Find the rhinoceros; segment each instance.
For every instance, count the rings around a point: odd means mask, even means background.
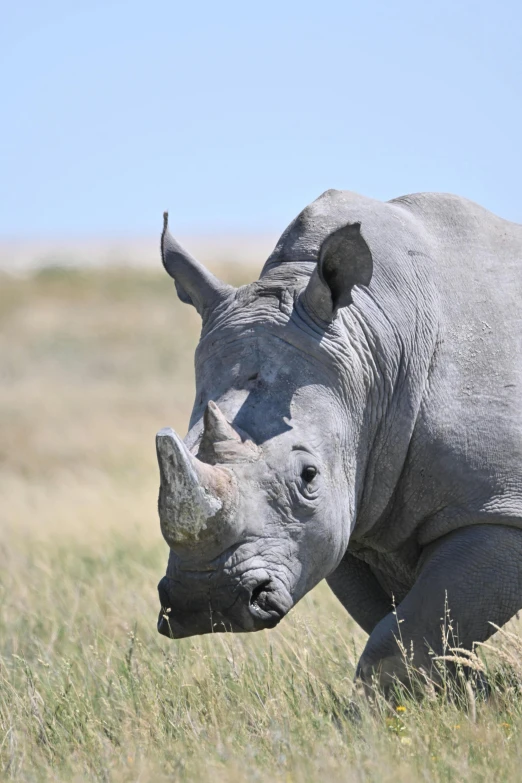
[[[376,682],[386,689],[408,677],[404,647],[414,668],[433,674],[433,659],[445,650],[440,626],[450,618],[451,643],[467,649],[485,640],[522,607],[522,226],[501,219],[472,202],[454,195],[421,193],[382,202],[344,191],[329,190],[303,210],[283,233],[256,282],[236,289],[220,281],[184,250],[170,234],[166,215],[161,245],[163,263],[182,301],[194,305],[203,321],[195,359],[196,397],[188,434],[184,440],[168,427],[156,435],[160,474],[159,512],[162,534],[171,548],[165,577],[159,582],[159,632],[175,638],[220,631],[245,632],[273,628],[307,592],[324,578],[353,619],[370,635],[355,674],[364,683]]]

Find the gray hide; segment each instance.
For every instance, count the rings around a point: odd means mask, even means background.
[[[396,641],[398,618],[404,644],[413,646],[415,666],[431,670],[430,651],[441,652],[441,620],[447,600],[455,633],[450,643],[468,648],[491,635],[491,622],[502,624],[522,607],[522,226],[506,222],[465,199],[443,194],[417,194],[382,203],[348,192],[328,191],[304,210],[285,231],[256,282],[236,290],[219,282],[180,248],[165,229],[162,243],[164,263],[184,301],[194,302],[204,321],[196,356],[196,399],[186,441],[165,430],[157,437],[162,479],[159,508],[163,532],[171,550],[166,576],[160,583],[160,632],[176,637],[222,630],[251,631],[274,626],[304,594],[324,577],[349,612],[370,635],[357,674],[366,684],[376,674],[385,688],[406,675]]]

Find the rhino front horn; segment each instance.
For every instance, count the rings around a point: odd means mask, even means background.
[[[162,533],[169,546],[174,549],[180,548],[203,547],[216,555],[235,542],[236,534],[233,523],[237,501],[237,488],[233,474],[228,469],[206,464],[192,455],[181,438],[171,428],[164,428],[156,435],[156,443],[160,474],[160,486],[158,506]]]

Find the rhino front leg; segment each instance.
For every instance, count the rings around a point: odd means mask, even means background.
[[[397,608],[396,615],[391,613],[381,620],[372,632],[360,660],[356,676],[368,687],[375,679],[384,691],[388,691],[396,680],[409,684],[409,678],[397,640],[398,636],[409,654],[413,650],[413,667],[422,669],[435,679],[437,675],[430,649],[437,655],[444,653],[443,632],[444,617],[449,616],[452,630],[448,641],[450,647],[456,646],[471,650],[474,643],[486,641],[495,631],[491,623],[501,626],[522,608],[522,530],[496,525],[477,525],[460,529],[431,544],[425,551],[419,575],[412,589]]]
[[[336,570],[327,578],[327,582],[334,593],[344,607],[351,616],[363,629],[370,635],[378,623],[389,614],[392,608],[392,602],[383,589],[367,564],[347,552]]]

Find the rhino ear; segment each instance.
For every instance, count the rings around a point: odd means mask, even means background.
[[[193,304],[203,317],[204,312],[214,308],[232,292],[233,288],[219,280],[187,252],[181,246],[171,235],[168,228],[168,213],[164,212],[164,221],[161,239],[161,250],[163,265],[170,276],[174,279],[178,295],[182,302]]]
[[[317,265],[302,296],[303,304],[312,316],[327,322],[333,321],[339,308],[352,304],[352,290],[355,285],[369,285],[373,271],[373,259],[369,248],[361,233],[361,223],[353,223],[339,229],[328,236],[321,245]]]

